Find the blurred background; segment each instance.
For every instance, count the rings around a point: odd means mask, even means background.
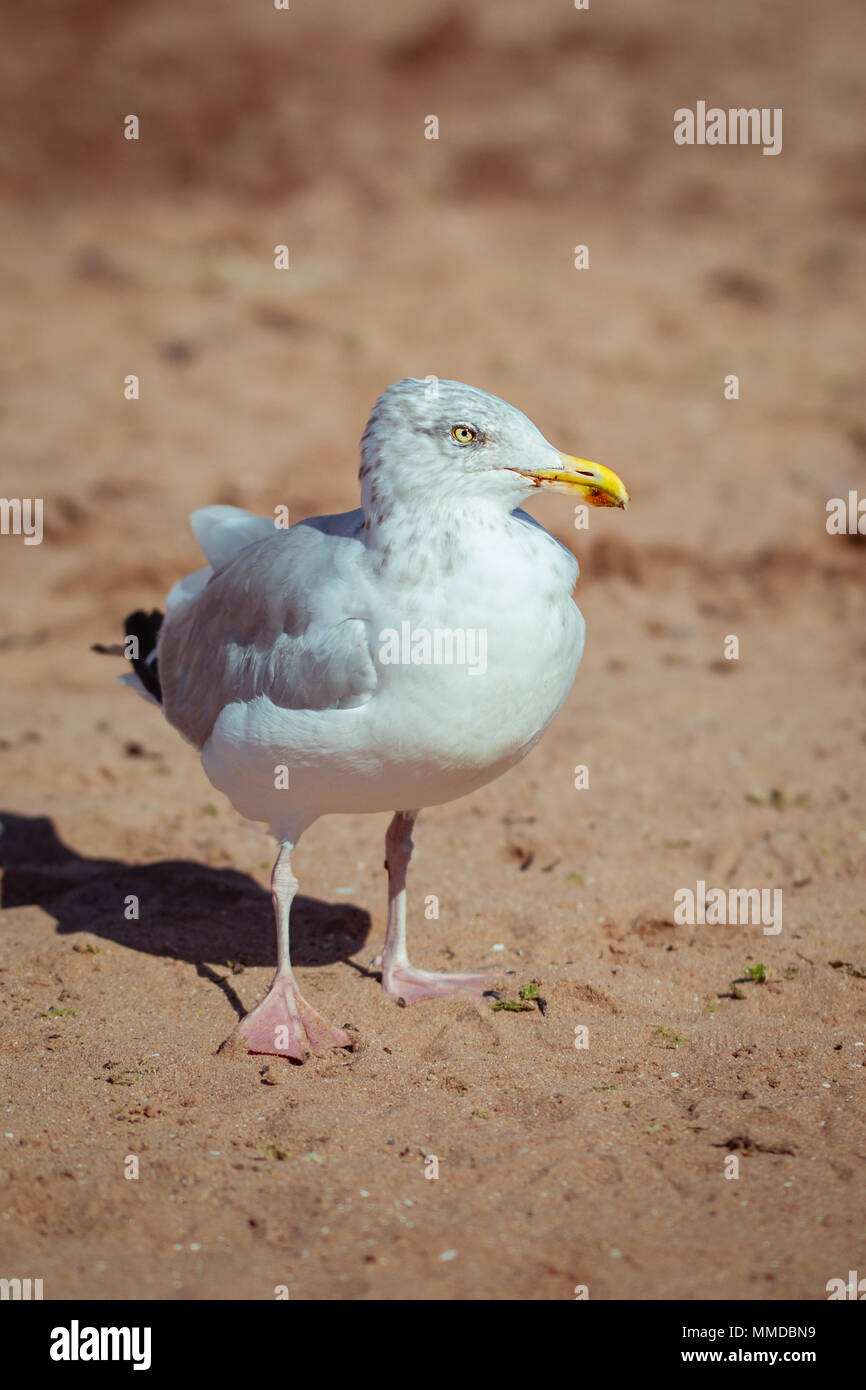
[[[637,518],[595,518],[585,549],[609,540],[607,564],[626,564],[625,550],[742,554],[765,544],[839,558],[822,533],[826,496],[866,481],[862,321],[866,156],[862,62],[866,15],[856,2],[763,4],[632,1],[577,11],[569,3],[482,0],[470,5],[294,0],[286,13],[261,5],[38,1],[5,11],[0,74],[2,234],[4,487],[42,496],[69,617],[92,602],[91,563],[102,537],[135,534],[101,579],[118,606],[145,588],[158,598],[170,569],[191,553],[184,515],[209,500],[266,508],[285,499],[293,514],[353,504],[358,440],[371,403],[387,383],[405,375],[462,378],[514,401],[562,448],[609,464],[627,479]],[[675,147],[672,112],[696,103],[784,108],[783,153],[765,158],[758,147]],[[141,401],[123,400],[123,377],[141,376]],[[21,557],[8,545],[0,558],[8,584]],[[291,270],[274,271],[273,247],[290,246]],[[740,375],[740,401],[724,401],[724,376]],[[140,140],[123,139],[124,116],[139,116]],[[575,245],[588,245],[590,269],[573,269]],[[424,139],[427,115],[439,117],[439,140]]]

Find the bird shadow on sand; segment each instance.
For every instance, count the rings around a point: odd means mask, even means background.
[[[232,973],[246,966],[275,966],[276,946],[271,895],[247,874],[231,869],[215,869],[188,859],[167,860],[138,865],[119,860],[86,858],[62,842],[48,817],[27,817],[0,810],[0,866],[3,870],[0,907],[38,906],[56,919],[59,934],[86,932],[135,950],[188,962],[223,991],[241,1018],[246,1011],[231,985]],[[299,966],[323,966],[346,960],[358,973],[371,974],[347,958],[362,948],[370,933],[370,913],[347,902],[329,903],[298,894],[292,908],[292,962]],[[124,916],[132,897],[138,900],[138,921]]]

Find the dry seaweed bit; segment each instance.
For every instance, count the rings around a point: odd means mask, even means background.
[[[810,793],[802,792],[792,796],[777,788],[766,790],[760,787],[755,787],[746,792],[746,800],[754,804],[768,804],[777,809],[784,809],[790,807],[798,807],[807,805],[810,800]]]
[[[533,979],[528,985],[522,987],[519,991],[520,998],[527,1002],[535,1002],[542,1016],[546,1016],[547,1002],[540,994],[540,987],[539,982]]]
[[[769,973],[769,969],[764,963],[756,963],[745,968],[744,972],[744,976],[756,983],[766,983]]]
[[[46,1011],[39,1014],[39,1017],[46,1018],[54,1018],[70,1016],[76,1016],[77,1011],[72,1008],[53,1006]]]
[[[490,1006],[493,1011],[503,1011],[514,1012],[535,1011],[536,1005],[543,1015],[546,1009],[546,1001],[541,998],[539,992],[539,982],[534,980],[520,988],[518,992],[519,998],[511,1000],[498,998]]]
[[[282,1148],[273,1142],[269,1142],[262,1147],[261,1152],[255,1156],[261,1160],[270,1161],[285,1161],[291,1157],[290,1152]]]
[[[756,1147],[754,1141],[747,1136],[743,1135],[736,1135],[724,1141],[713,1143],[713,1147],[725,1148],[730,1152],[741,1152],[745,1155],[750,1156],[756,1152]]]
[[[842,969],[847,974],[856,978],[866,978],[866,971],[855,966],[851,962],[839,960],[829,961],[829,963],[833,969]]]
[[[779,1145],[765,1145],[747,1135],[735,1135],[723,1141],[713,1143],[712,1147],[725,1148],[730,1152],[740,1151],[746,1156],[751,1156],[757,1153],[763,1153],[777,1155],[795,1156],[793,1149]]]
[[[659,1046],[670,1049],[678,1047],[680,1043],[685,1041],[684,1037],[680,1035],[672,1027],[658,1026],[655,1031],[657,1036]]]

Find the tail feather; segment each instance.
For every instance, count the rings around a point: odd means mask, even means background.
[[[125,621],[126,636],[136,638],[137,654],[131,656],[130,660],[136,675],[148,693],[161,703],[162,693],[157,664],[157,642],[159,631],[163,621],[163,614],[154,608],[149,615],[142,610],[137,610],[128,616]]]
[[[241,550],[252,543],[274,535],[275,525],[273,518],[257,516],[240,508],[217,504],[195,510],[190,517],[190,524],[196,539],[210,566],[215,570],[221,568]]]

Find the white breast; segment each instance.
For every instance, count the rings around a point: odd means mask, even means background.
[[[209,778],[251,819],[284,824],[296,814],[308,824],[320,815],[336,812],[412,809],[454,800],[493,779],[527,753],[549,725],[569,693],[583,650],[585,622],[570,596],[578,569],[574,558],[540,527],[518,513],[497,534],[484,529],[475,537],[460,536],[460,564],[416,565],[405,581],[381,585],[383,598],[371,612],[367,635],[380,680],[374,696],[359,708],[318,711],[285,710],[263,698],[225,708],[201,757]],[[289,769],[289,790],[274,788],[274,767],[281,763]]]

